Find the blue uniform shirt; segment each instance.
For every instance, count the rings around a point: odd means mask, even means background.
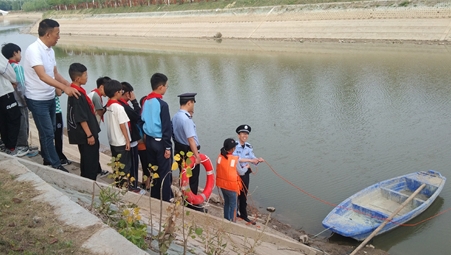
[[[173,134],[176,141],[180,143],[185,145],[189,145],[188,140],[188,138],[193,137],[195,141],[197,146],[199,146],[199,142],[196,131],[196,126],[192,119],[191,120],[191,115],[185,110],[180,109],[173,117],[172,121],[173,129]]]
[[[146,100],[143,106],[141,117],[142,121],[144,121],[143,130],[147,136],[159,139],[160,137],[164,142],[165,146],[168,150],[172,148],[172,140],[171,142],[172,133],[171,122],[169,112],[169,108],[166,102],[161,99],[157,98],[152,98],[147,100]]]
[[[253,159],[258,158],[254,155],[252,146],[247,142],[245,142],[244,147],[240,144],[238,140],[237,141],[238,145],[236,145],[235,150],[233,153],[233,155],[237,156],[241,159]],[[243,168],[244,168],[246,164],[250,164],[250,162],[241,162],[239,163],[242,169]],[[244,175],[244,173],[239,173],[240,175]]]

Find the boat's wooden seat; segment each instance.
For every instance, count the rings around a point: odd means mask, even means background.
[[[383,187],[380,187],[382,194],[385,197],[400,204],[407,200],[410,197],[397,191]],[[426,201],[416,197],[411,201],[412,205],[414,208],[419,206]]]
[[[380,211],[376,211],[362,205],[353,202],[352,204],[352,208],[355,212],[366,216],[372,218],[382,221],[390,216]]]

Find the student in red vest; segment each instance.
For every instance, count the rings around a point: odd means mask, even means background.
[[[99,161],[99,143],[98,136],[100,129],[97,121],[96,120],[94,106],[91,100],[86,93],[86,91],[81,87],[87,83],[87,68],[83,65],[79,63],[72,63],[69,68],[69,72],[72,82],[71,87],[76,89],[81,94],[78,98],[69,96],[67,106],[67,129],[69,141],[70,144],[77,144],[80,154],[80,162],[81,176],[92,180],[96,180],[97,174],[97,168],[91,166],[97,165]]]
[[[241,188],[241,180],[239,176],[240,173],[244,173],[247,169],[243,169],[239,163],[239,157],[233,155],[235,148],[238,143],[232,138],[227,138],[224,142],[217,160],[216,173],[216,186],[220,188],[222,192],[224,199],[224,218],[230,221],[235,222],[236,218],[237,206],[237,197],[240,192]]]

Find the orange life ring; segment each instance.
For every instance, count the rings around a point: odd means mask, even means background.
[[[204,190],[196,195],[191,191],[189,183],[189,178],[187,177],[185,168],[183,169],[181,177],[181,185],[183,194],[186,196],[186,200],[190,203],[194,205],[198,205],[202,203],[207,200],[210,196],[213,190],[215,183],[214,171],[212,163],[209,157],[204,154],[199,153],[201,160],[202,165],[205,169],[207,177],[206,184]],[[195,157],[193,156],[190,158],[191,162],[190,167],[193,169],[195,165]]]

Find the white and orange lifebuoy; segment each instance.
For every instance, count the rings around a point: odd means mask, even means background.
[[[207,177],[205,186],[204,190],[196,195],[191,191],[189,183],[189,178],[187,177],[185,167],[183,170],[181,176],[181,183],[182,191],[188,202],[194,205],[198,205],[206,201],[210,196],[213,190],[215,183],[214,171],[212,163],[209,157],[204,154],[199,153],[201,160],[202,165],[205,169]],[[195,158],[193,155],[190,159],[191,163],[189,167],[194,168],[195,164]]]

